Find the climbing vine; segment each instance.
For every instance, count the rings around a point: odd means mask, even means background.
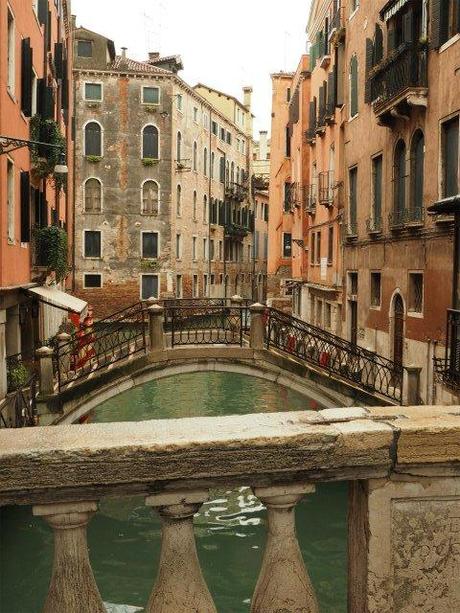
[[[35,232],[35,236],[37,247],[37,251],[39,255],[39,260],[43,265],[47,267],[48,271],[54,271],[57,283],[63,280],[67,275],[69,271],[68,256],[68,238],[65,230],[57,226],[52,226],[38,228]]]
[[[37,146],[31,147],[31,158],[35,175],[41,178],[53,177],[54,183],[57,190],[65,189],[67,184],[67,179],[65,175],[54,174],[54,167],[60,162],[61,153],[66,151],[66,139],[61,133],[59,126],[56,121],[49,119],[43,119],[38,113],[30,119],[30,132],[31,140],[50,144],[58,146],[50,148]]]

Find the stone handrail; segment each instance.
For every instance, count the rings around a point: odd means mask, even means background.
[[[89,611],[104,611],[88,557],[85,527],[96,510],[98,501],[105,496],[145,495],[147,506],[155,507],[163,521],[163,537],[159,572],[146,611],[166,613],[181,611],[215,612],[215,608],[199,567],[193,532],[193,515],[207,498],[210,487],[249,485],[268,509],[268,538],[260,575],[252,603],[252,612],[318,611],[315,594],[301,557],[294,526],[294,507],[304,494],[313,495],[315,482],[351,480],[349,518],[349,611],[402,611],[401,597],[409,610],[459,611],[460,599],[455,583],[460,571],[460,407],[387,407],[379,409],[348,408],[319,411],[108,424],[0,431],[0,505],[32,504],[34,513],[45,518],[55,533],[55,558],[45,611],[81,612],[81,602],[89,603]],[[442,558],[434,578],[426,565]]]

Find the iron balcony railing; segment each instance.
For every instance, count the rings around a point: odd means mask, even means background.
[[[455,389],[460,388],[460,310],[448,309],[447,314],[446,339],[446,349],[444,358],[435,358],[435,372],[439,381]]]
[[[402,366],[377,354],[364,349],[326,331],[272,308],[267,311],[266,336],[266,343],[267,349],[273,347],[311,363],[330,373],[359,385],[370,392],[376,392],[398,402],[402,401],[403,375],[403,370]]]
[[[395,210],[390,213],[388,217],[390,228],[394,230],[402,229],[407,226],[408,227],[420,226],[424,224],[425,212],[423,208],[407,208],[399,210]]]
[[[378,112],[381,108],[394,98],[403,93],[406,89],[427,87],[427,52],[425,48],[421,48],[417,45],[405,43],[395,50],[372,70],[369,77],[370,81],[371,100],[374,104],[374,110]]]
[[[345,236],[347,238],[355,238],[358,234],[358,225],[357,220],[349,220],[344,224]]]
[[[373,217],[368,217],[366,220],[366,226],[368,234],[376,234],[381,233],[383,228],[382,217],[380,216],[377,216]]]
[[[319,173],[318,178],[318,202],[322,205],[328,207],[332,205],[334,201],[334,187],[333,189],[334,173],[331,171],[327,171]]]
[[[249,190],[247,186],[233,182],[227,184],[225,188],[225,196],[230,199],[242,202],[247,198],[249,194]]]
[[[335,11],[332,16],[330,20],[329,29],[329,37],[333,35],[337,31],[341,31],[345,27],[344,12],[344,6],[339,6]]]

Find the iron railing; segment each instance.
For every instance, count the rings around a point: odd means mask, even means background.
[[[16,428],[31,427],[37,425],[37,409],[36,405],[37,387],[38,376],[34,373],[28,379],[28,380],[12,392],[8,393],[6,397],[0,404],[0,428]]]
[[[73,334],[68,342],[57,346],[54,357],[55,369],[59,392],[70,383],[84,378],[113,364],[147,350],[146,338],[147,314],[145,303],[138,303],[99,321],[93,325],[79,330]]]
[[[226,306],[209,304],[198,306],[188,306],[172,307],[169,311],[168,322],[170,327],[172,347],[187,345],[212,345],[217,344],[242,346],[245,332],[249,327],[248,314],[248,309],[244,307]]]
[[[457,390],[460,386],[460,310],[448,309],[447,314],[446,339],[446,350],[444,358],[435,358],[434,362],[435,372],[438,381],[445,384],[449,387]]]
[[[201,312],[201,309],[214,309],[241,306],[244,310],[244,330],[246,333],[249,329],[249,307],[254,301],[247,299],[243,299],[237,304],[230,298],[184,298],[180,299],[163,299],[158,302],[164,309],[164,326],[167,331],[171,331],[171,322],[173,310],[178,308],[187,307],[193,315],[193,309],[196,309],[198,314]]]
[[[407,89],[417,87],[427,87],[427,50],[411,44],[405,43],[394,51],[378,65],[374,68],[369,77],[370,81],[371,99],[374,104],[374,110],[378,112],[384,105],[401,94]]]
[[[280,350],[321,368],[327,372],[361,387],[371,393],[378,393],[397,402],[402,401],[403,373],[403,367],[375,353],[362,348],[310,324],[272,308],[267,310],[266,341],[267,349],[274,347]]]
[[[425,217],[425,212],[423,208],[419,207],[412,207],[399,210],[394,210],[388,215],[390,229],[400,229],[406,226],[423,226]]]

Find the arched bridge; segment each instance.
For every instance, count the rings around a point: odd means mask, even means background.
[[[232,299],[171,300],[160,303],[139,303],[70,336],[62,334],[57,337],[52,347],[40,349],[40,423],[58,423],[74,421],[108,398],[146,381],[185,372],[204,370],[224,370],[244,373],[278,382],[297,390],[330,398],[331,405],[356,403],[377,404],[416,404],[416,389],[404,367],[321,329],[273,308],[247,302],[236,297]]]

